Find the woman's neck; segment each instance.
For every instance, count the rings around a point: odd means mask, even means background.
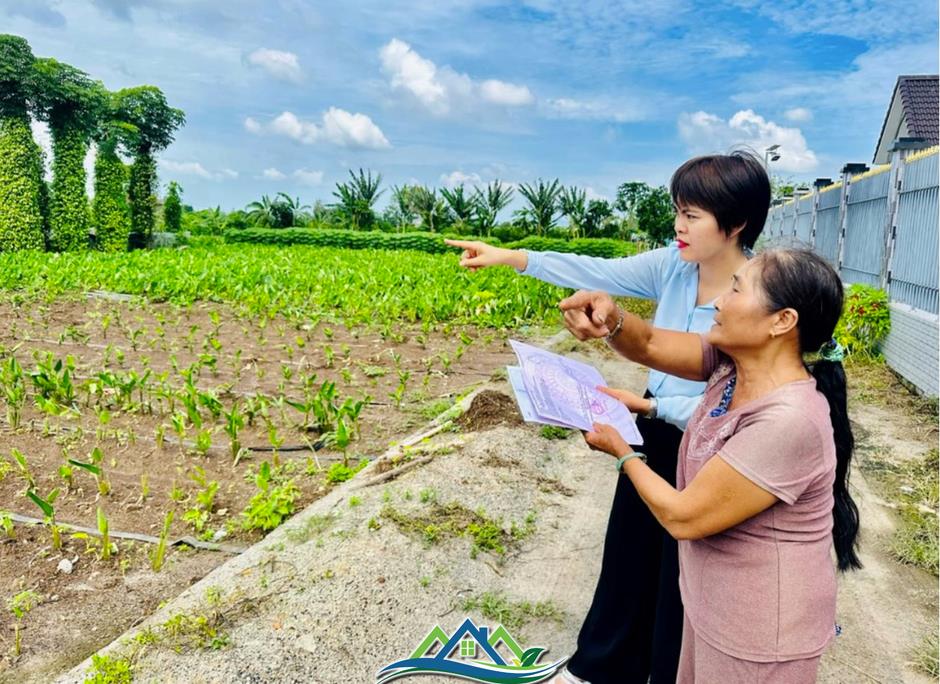
[[[757,350],[731,354],[735,365],[737,378],[732,405],[740,405],[759,398],[787,383],[808,379],[810,376],[800,356],[794,353],[793,347],[778,344],[772,344]]]
[[[698,290],[697,305],[702,305],[712,301],[731,287],[732,276],[747,262],[747,258],[739,248],[735,247],[720,252],[710,259],[699,263],[698,268]]]

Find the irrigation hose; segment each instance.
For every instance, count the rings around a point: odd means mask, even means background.
[[[167,546],[177,546],[184,545],[199,549],[235,554],[239,554],[245,551],[245,548],[231,545],[202,541],[188,535],[167,542]],[[158,544],[161,539],[148,535],[131,532],[109,531],[109,537],[125,539],[153,544]],[[96,529],[63,522],[56,522],[57,526],[69,531],[80,532],[98,537],[103,535]],[[45,525],[44,520],[14,513],[6,513],[13,522],[29,525]]]

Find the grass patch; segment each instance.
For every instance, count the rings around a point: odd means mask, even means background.
[[[286,534],[287,538],[292,542],[298,544],[304,543],[314,538],[319,536],[330,528],[334,521],[334,517],[327,515],[313,515],[305,520],[304,524],[297,528],[288,530]]]
[[[571,429],[550,425],[545,425],[540,428],[539,434],[542,437],[549,440],[563,440],[568,438],[572,433]]]
[[[533,603],[528,601],[513,601],[500,592],[486,592],[478,596],[467,598],[460,607],[465,611],[479,610],[482,615],[489,620],[494,620],[511,631],[520,630],[533,620],[551,620],[560,625],[562,625],[565,613],[550,601]]]
[[[925,397],[912,392],[898,377],[883,360],[858,356],[849,356],[844,363],[850,398],[873,404],[883,404],[889,397],[893,407],[915,416],[922,422],[936,424],[938,413],[938,399],[934,397]]]
[[[937,678],[940,674],[940,653],[938,653],[938,635],[934,633],[926,635],[914,651],[914,656],[911,664],[918,670],[932,677]]]
[[[381,517],[395,523],[402,532],[421,539],[428,545],[438,543],[448,538],[469,537],[472,541],[470,557],[475,558],[482,550],[501,557],[517,546],[520,541],[535,532],[535,513],[529,514],[522,525],[512,523],[509,530],[504,529],[502,520],[489,519],[483,510],[471,511],[457,502],[442,504],[434,498],[421,496],[429,504],[421,513],[407,514],[386,503],[380,513]]]
[[[938,450],[934,449],[923,458],[903,465],[897,475],[899,508],[901,523],[892,541],[892,553],[899,562],[919,567],[937,575],[940,568],[940,550],[938,546],[938,465]]]

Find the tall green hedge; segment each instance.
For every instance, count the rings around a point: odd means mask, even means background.
[[[71,251],[88,248],[89,208],[85,190],[86,176],[83,164],[88,149],[87,134],[72,127],[64,127],[52,129],[53,141],[53,180],[51,190],[49,219],[50,231],[50,242],[53,249],[60,251]]]
[[[93,206],[93,217],[98,247],[105,251],[125,251],[128,246],[128,237],[131,228],[129,208],[127,201],[127,172],[125,166],[118,156],[113,143],[99,145],[95,166],[95,194]]]
[[[130,173],[128,197],[130,202],[131,220],[131,232],[139,235],[142,239],[149,240],[153,232],[155,222],[157,174],[155,160],[150,152],[141,150],[137,154],[131,168]]]
[[[301,228],[279,229],[252,228],[240,230],[229,230],[224,233],[225,242],[233,243],[267,244],[284,246],[298,244],[356,249],[412,250],[435,254],[460,251],[443,244],[445,236],[463,240],[482,240],[491,244],[500,244],[493,238],[483,238],[463,236],[451,236],[425,232],[391,233],[376,231],[356,231],[336,229],[315,229]],[[530,237],[519,241],[507,243],[503,247],[528,249],[534,251],[547,251],[568,252],[601,257],[619,257],[634,254],[636,250],[633,244],[613,239],[580,239],[570,240]]]
[[[41,201],[42,166],[40,149],[33,140],[28,117],[24,114],[0,117],[0,251],[41,250],[45,247]]]

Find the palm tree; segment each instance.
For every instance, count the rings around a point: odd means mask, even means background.
[[[453,214],[458,224],[462,227],[470,224],[473,217],[475,208],[472,199],[466,196],[463,184],[455,186],[451,191],[446,188],[441,189],[441,195]]]
[[[272,227],[275,223],[275,214],[274,203],[267,195],[263,195],[260,201],[254,201],[247,205],[246,210],[248,220],[253,224],[265,227]]]
[[[569,226],[573,237],[580,237],[584,226],[587,208],[586,205],[586,191],[578,188],[574,185],[567,188],[562,188],[559,198],[559,209],[562,215],[566,216],[569,221]]]
[[[354,229],[369,229],[375,221],[373,206],[384,191],[379,189],[382,177],[379,173],[373,178],[371,171],[365,172],[360,167],[358,175],[349,170],[351,180],[346,183],[337,183],[333,194],[339,201],[334,206]]]
[[[562,189],[557,178],[549,184],[544,183],[542,179],[538,179],[537,185],[520,184],[519,191],[529,205],[524,210],[534,225],[538,235],[544,235],[555,223],[556,214],[558,210],[558,197]]]
[[[503,185],[498,179],[487,185],[485,194],[479,188],[475,189],[473,198],[477,228],[481,234],[489,236],[497,222],[498,215],[511,201],[514,191],[511,186]]]
[[[436,189],[429,189],[423,186],[413,186],[410,193],[411,205],[413,209],[421,219],[422,225],[427,231],[436,232],[447,224],[448,214],[448,207],[444,200],[438,197]]]

